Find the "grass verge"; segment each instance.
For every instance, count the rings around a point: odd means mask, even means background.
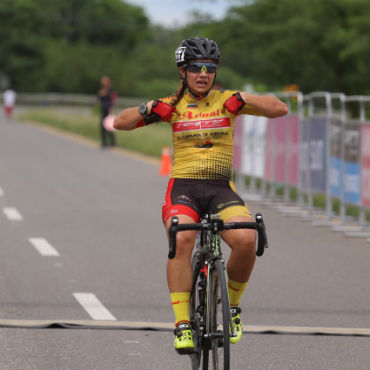
[[[84,109],[69,111],[66,109],[48,107],[46,108],[29,109],[17,116],[17,120],[24,122],[33,122],[57,128],[64,131],[71,132],[86,137],[100,143],[100,128],[99,123],[100,117],[93,109],[89,110]],[[131,131],[115,131],[117,146],[147,155],[160,158],[164,146],[172,147],[172,139],[170,126],[165,123],[155,124]]]

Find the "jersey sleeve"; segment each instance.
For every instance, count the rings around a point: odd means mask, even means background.
[[[243,114],[259,116],[263,116],[263,114],[258,110],[252,107],[246,103],[242,109],[238,112],[238,115],[243,115]],[[233,90],[226,90],[223,92],[224,100],[225,101],[229,98],[234,94],[241,91]]]
[[[171,104],[171,103],[174,98],[175,97],[165,97],[163,98],[157,99],[165,103],[170,104]]]

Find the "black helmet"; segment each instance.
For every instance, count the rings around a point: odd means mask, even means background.
[[[185,65],[188,61],[198,59],[212,59],[215,63],[219,63],[221,56],[221,54],[217,44],[215,41],[206,38],[196,37],[183,40],[175,52],[175,57],[177,66]]]

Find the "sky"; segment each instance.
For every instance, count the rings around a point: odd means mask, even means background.
[[[211,15],[213,19],[221,19],[226,13],[228,8],[233,5],[236,5],[242,1],[238,0],[126,0],[126,2],[143,7],[146,14],[153,24],[158,24],[169,27],[182,26],[189,22],[191,12],[195,10],[202,13],[207,13]]]

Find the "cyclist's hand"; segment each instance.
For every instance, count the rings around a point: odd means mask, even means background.
[[[152,103],[151,112],[154,113],[160,117],[162,121],[168,121],[171,119],[172,115],[176,110],[175,109],[172,105],[165,103],[159,100],[156,100]]]
[[[238,92],[234,94],[230,97],[230,98],[226,100],[223,107],[233,114],[235,115],[242,109],[245,104],[245,103],[239,92]]]

